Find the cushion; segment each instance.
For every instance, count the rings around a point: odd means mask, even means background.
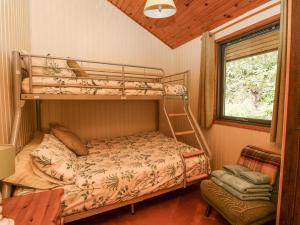
[[[71,184],[75,182],[77,169],[77,159],[75,154],[70,150],[54,136],[50,134],[45,134],[43,140],[37,149],[34,150],[31,154],[32,160],[39,170],[48,175],[60,181],[65,184]]]
[[[280,165],[281,157],[280,159],[280,154],[273,153],[253,146],[246,146],[241,152],[240,158],[238,160],[238,164],[246,167],[250,169],[251,170],[263,173],[270,176],[271,178],[271,184],[273,185],[275,182],[278,172],[279,174]]]
[[[22,196],[3,200],[4,206],[3,214],[8,217],[13,219],[16,222],[12,223],[5,223],[5,221],[0,222],[3,225],[13,224],[20,225],[62,225],[64,224],[61,218],[61,212],[63,208],[61,201],[64,191],[63,188],[57,189],[49,191],[44,191],[37,194]]]
[[[202,195],[205,200],[214,208],[222,214],[231,224],[241,225],[260,224],[264,224],[261,222],[267,222],[273,220],[276,216],[276,208],[274,204],[270,201],[259,200],[251,201],[244,201],[240,200],[210,180],[203,180],[200,186]]]
[[[85,156],[88,155],[88,151],[86,147],[82,142],[78,136],[65,128],[61,126],[58,125],[53,127],[52,126],[51,130],[54,136],[58,139],[71,150],[77,155],[81,156]]]
[[[57,184],[54,184],[50,182],[35,174],[32,168],[31,164],[31,153],[38,147],[41,142],[43,138],[43,136],[40,132],[40,134],[36,135],[34,139],[27,145],[16,155],[15,162],[15,173],[4,180],[4,182],[5,182],[18,186],[23,186],[32,188],[37,189],[51,189],[58,186]]]
[[[88,77],[88,75],[85,71],[81,70],[72,69],[72,70],[76,75],[78,77]],[[74,60],[67,60],[67,65],[71,68],[79,68],[77,69],[81,68],[79,64]]]

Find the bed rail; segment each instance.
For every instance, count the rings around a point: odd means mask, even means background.
[[[11,140],[12,144],[16,144],[17,132],[20,121],[21,108],[24,104],[24,100],[117,100],[122,99],[159,100],[163,100],[164,113],[165,113],[170,129],[175,140],[177,140],[176,136],[194,134],[198,144],[211,159],[211,154],[208,146],[200,128],[190,108],[189,102],[190,72],[186,71],[166,76],[162,68],[143,66],[113,63],[90,60],[65,57],[57,57],[49,55],[45,56],[43,55],[25,54],[15,51],[13,53],[13,74],[15,103],[16,113],[13,126]],[[173,98],[183,100],[183,113],[187,118],[187,120],[192,129],[190,132],[175,132],[171,122],[172,113],[167,112],[166,103],[166,98]],[[63,88],[76,88],[95,89],[102,88],[114,90],[118,90],[120,95],[73,94],[66,93],[52,94],[45,93],[41,94],[34,94],[32,89],[36,86]],[[136,96],[126,95],[125,92],[130,90],[139,91],[158,91],[161,95],[148,95]],[[50,85],[33,82],[33,77],[44,77],[56,79],[60,79],[58,83],[50,84]],[[75,80],[78,78],[75,74],[76,71],[84,72],[88,77],[79,76],[80,80],[88,82],[82,84],[72,83],[65,83],[64,79],[67,77]],[[104,81],[118,81],[119,86],[103,86],[102,83],[93,86],[90,82]],[[22,80],[27,77],[29,81],[29,94],[22,93]],[[177,95],[168,95],[168,89],[177,89]],[[74,61],[77,63],[77,67],[67,65],[67,60]],[[152,82],[161,86],[149,88],[148,84]],[[145,83],[145,86],[133,85],[131,84],[137,82]],[[62,71],[68,72],[68,76],[65,75]],[[132,82],[129,87],[126,82]],[[70,77],[70,74],[75,75]]]
[[[161,78],[161,82],[165,85],[167,84],[182,85],[186,87],[186,93],[184,93],[184,95],[188,95],[189,91],[189,81],[188,83],[189,75],[189,71],[184,71],[182,72],[173,74],[164,76],[165,77]]]
[[[21,99],[87,99],[98,99],[102,100],[107,98],[108,100],[115,99],[160,99],[162,96],[132,96],[124,94],[128,90],[143,90],[148,91],[148,90],[165,92],[163,87],[155,88],[151,88],[146,85],[142,86],[126,86],[126,82],[137,82],[160,83],[165,74],[162,68],[125,64],[121,64],[74,58],[65,57],[61,57],[27,54],[19,53],[20,61],[22,61],[23,69],[23,78],[29,78],[29,93],[21,93]],[[41,94],[33,94],[33,87],[44,87],[67,88],[83,88],[114,89],[120,91],[119,96],[110,96],[106,95],[96,96],[84,94],[49,94],[45,93]],[[75,78],[61,74],[68,73],[74,74],[77,72],[83,72],[88,76],[84,77],[76,77],[88,84],[67,84],[62,81],[49,85],[41,83],[33,82],[33,77],[58,79]],[[109,86],[101,84],[96,84],[88,85],[90,80],[96,81],[118,81],[121,86]],[[74,61],[81,67],[71,67],[66,64],[67,60]]]

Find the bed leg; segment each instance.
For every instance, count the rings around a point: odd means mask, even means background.
[[[134,204],[131,204],[131,214],[134,215],[135,213],[135,209]]]
[[[12,196],[12,185],[4,182],[2,184],[2,193],[0,190],[0,195],[2,195],[3,199],[4,199],[8,198]]]
[[[208,217],[209,217],[210,213],[211,213],[212,207],[208,204],[207,208],[206,209],[205,216]]]

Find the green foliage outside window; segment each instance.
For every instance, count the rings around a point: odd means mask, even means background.
[[[226,76],[225,74],[224,97],[225,100],[224,105],[224,116],[246,118],[267,120],[271,120],[272,116],[275,88],[277,64],[277,60],[278,50],[270,52],[226,62],[225,66]]]

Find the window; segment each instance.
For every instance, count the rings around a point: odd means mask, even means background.
[[[219,49],[218,91],[218,102],[217,113],[218,119],[236,122],[258,125],[269,126],[271,122],[275,90],[279,37],[279,21],[255,30],[221,43]]]

